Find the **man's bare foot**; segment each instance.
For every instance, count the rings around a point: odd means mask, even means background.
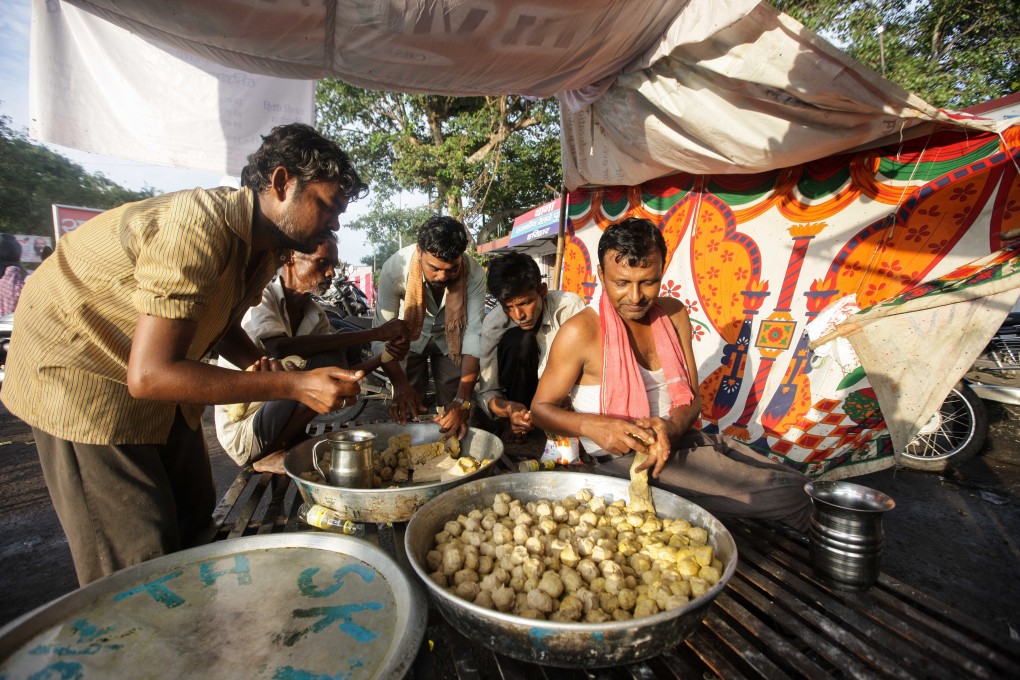
[[[253,462],[253,469],[257,472],[270,472],[276,474],[286,474],[284,467],[284,460],[286,451],[282,450],[270,454]]]

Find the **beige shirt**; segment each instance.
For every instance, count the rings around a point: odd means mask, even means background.
[[[197,322],[197,331],[186,358],[200,361],[219,340],[231,321],[255,303],[280,264],[281,251],[266,251],[250,267],[254,196],[250,189],[217,188],[176,192],[125,205],[103,213],[61,238],[55,251],[26,282],[16,313],[1,399],[11,412],[27,423],[61,439],[88,444],[165,444],[177,404],[131,398],[127,386],[127,365],[137,320],[141,314],[170,319],[185,319]],[[203,405],[180,405],[190,426],[200,427]]]
[[[310,296],[306,298],[301,318],[296,333],[292,331],[292,325],[287,311],[283,285],[278,278],[268,284],[262,294],[261,303],[247,311],[242,321],[242,327],[257,347],[265,353],[265,340],[282,337],[290,337],[331,334],[332,329],[325,311]],[[226,415],[227,405],[215,405],[214,410],[214,419],[218,441],[231,458],[240,465],[248,464],[255,448],[253,427],[256,413],[263,402],[254,402],[240,421],[232,422]],[[219,366],[237,370],[240,369],[221,356],[218,360]]]
[[[505,332],[516,325],[503,311],[501,306],[496,306],[485,318],[482,329],[482,353],[480,357],[479,397],[484,407],[488,412],[488,403],[494,396],[504,396],[499,381],[499,372],[497,356],[498,345]],[[539,349],[539,377],[544,371],[553,341],[561,326],[570,318],[585,308],[584,300],[576,294],[563,291],[550,291],[544,302],[541,322],[536,330],[536,338]]]
[[[413,244],[400,250],[387,260],[380,272],[374,325],[378,327],[388,321],[402,316],[407,277],[411,258],[417,246]],[[482,320],[484,314],[485,282],[484,272],[475,260],[468,255],[467,259],[466,308],[467,323],[463,334],[461,354],[479,357]],[[410,353],[421,354],[431,339],[442,354],[449,354],[445,330],[446,294],[438,303],[434,298],[430,287],[426,283],[424,293],[426,312],[420,337],[410,345]],[[384,350],[385,342],[373,343],[373,352],[379,354]]]

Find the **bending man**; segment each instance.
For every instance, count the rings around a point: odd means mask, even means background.
[[[380,272],[375,324],[379,326],[401,315],[407,326],[411,343],[404,362],[406,368],[396,361],[385,363],[384,368],[394,385],[394,399],[390,413],[400,424],[425,412],[424,399],[431,369],[438,404],[445,407],[445,414],[435,419],[445,433],[461,438],[467,432],[472,394],[478,377],[481,327],[484,307],[484,274],[480,266],[464,253],[468,243],[466,230],[459,221],[447,216],[432,216],[418,229],[417,243],[397,252],[386,261]],[[376,351],[382,352],[382,346],[377,343]]]
[[[330,412],[356,396],[362,374],[333,367],[307,371],[231,371],[201,361],[214,346],[235,365],[249,367],[263,356],[239,325],[244,312],[258,300],[289,249],[310,253],[337,228],[338,216],[367,190],[344,151],[305,124],[274,127],[242,171],[240,188],[194,189],[151,198],[107,211],[60,239],[55,251],[28,279],[17,309],[2,398],[11,412],[32,426],[48,489],[67,538],[81,585],[114,571],[189,546],[206,528],[215,504],[215,489],[201,424],[205,404],[297,399],[315,411]]]
[[[561,326],[570,318],[586,308],[583,299],[575,294],[563,291],[548,291],[535,260],[524,253],[511,252],[491,260],[488,268],[487,285],[489,292],[499,303],[500,307],[489,312],[483,323],[479,392],[480,401],[492,417],[506,419],[505,437],[522,439],[533,427],[530,408],[539,380],[547,364],[550,348]]]
[[[628,478],[634,450],[650,455],[640,469],[653,469],[651,483],[689,499],[720,517],[751,517],[780,520],[803,532],[809,527],[811,503],[803,488],[808,479],[794,470],[770,460],[733,439],[704,433],[692,427],[700,411],[697,376],[691,343],[691,324],[685,307],[676,299],[658,297],[667,248],[659,230],[648,220],[632,218],[606,229],[598,245],[598,277],[603,288],[598,311],[590,307],[567,322],[558,334],[531,409],[536,425],[552,432],[579,437],[586,451],[600,464],[598,472]],[[568,396],[572,399],[573,413],[560,405]]]
[[[324,294],[332,283],[339,262],[336,238],[332,236],[309,255],[292,250],[275,279],[263,291],[261,303],[244,314],[242,326],[255,345],[269,357],[280,359],[293,355],[307,359],[306,368],[338,366],[367,373],[379,367],[381,360],[379,354],[364,362],[358,356],[349,367],[348,350],[358,351],[363,343],[375,341],[392,341],[407,334],[403,321],[393,320],[380,327],[362,331],[334,332],[325,311],[311,296]],[[283,474],[284,449],[307,437],[304,429],[317,413],[298,401],[287,399],[248,404],[244,412],[238,413],[235,405],[216,405],[215,410],[216,433],[221,446],[240,465],[252,463],[255,470]],[[237,370],[235,366],[221,356],[218,365]]]

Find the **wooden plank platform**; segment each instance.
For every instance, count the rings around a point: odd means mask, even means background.
[[[539,666],[498,655],[463,638],[432,609],[425,639],[410,676],[416,679],[558,679],[745,678],[1020,678],[1020,645],[948,606],[884,574],[876,586],[864,592],[845,592],[830,587],[812,576],[806,537],[781,526],[753,521],[726,522],[738,545],[739,559],[736,574],[713,604],[699,629],[668,653],[639,664],[607,669],[562,669]],[[302,498],[288,478],[243,469],[213,514],[216,525],[208,540],[222,540],[249,535],[309,529],[295,518]],[[404,565],[402,524],[369,526],[368,535]]]

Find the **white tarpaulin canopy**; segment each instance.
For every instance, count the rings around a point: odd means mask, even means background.
[[[548,0],[538,3],[507,0],[216,0],[149,1],[145,0],[70,0],[71,3],[144,37],[235,69],[290,78],[336,77],[364,88],[460,95],[520,94],[539,97],[556,95],[561,102],[564,181],[569,188],[585,185],[632,185],[678,171],[697,173],[746,173],[791,166],[897,134],[918,122],[953,118],[868,70],[766,3],[749,0]],[[994,131],[993,122],[969,119],[959,124]]]
[[[251,74],[177,50],[158,47],[135,34],[70,5],[37,0],[33,4],[30,70],[30,133],[33,138],[87,151],[149,163],[239,175],[248,157],[262,142],[261,136],[279,122],[314,122],[314,82]]]

